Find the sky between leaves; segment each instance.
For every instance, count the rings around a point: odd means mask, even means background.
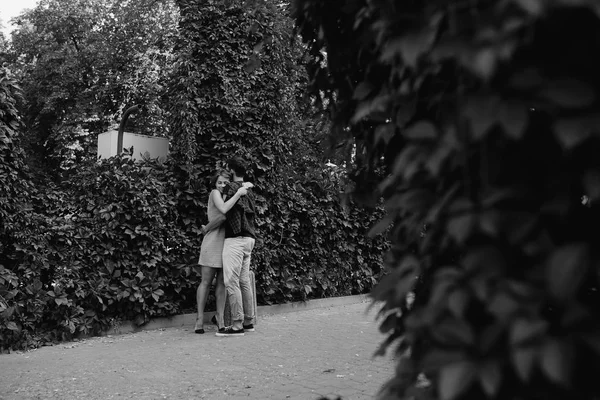
[[[10,32],[16,28],[9,23],[9,20],[18,15],[26,9],[31,9],[35,7],[38,0],[0,0],[0,22],[2,25],[1,31],[3,32],[5,37],[8,39],[10,38]]]

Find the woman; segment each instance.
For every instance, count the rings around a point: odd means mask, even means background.
[[[222,253],[225,234],[225,228],[223,224],[225,220],[225,214],[233,207],[240,197],[246,195],[248,188],[252,187],[251,182],[239,188],[235,195],[225,202],[222,195],[224,187],[229,183],[230,175],[227,171],[220,171],[211,180],[211,186],[214,187],[209,196],[207,213],[209,224],[203,228],[204,237],[202,242],[200,255],[198,263],[201,267],[201,282],[197,290],[197,316],[194,331],[199,334],[205,333],[203,328],[204,310],[210,285],[216,274],[217,278],[216,293],[216,317],[212,320],[220,330],[224,328],[223,316],[226,298],[226,293],[222,271]]]

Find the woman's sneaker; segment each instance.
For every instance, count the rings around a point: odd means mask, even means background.
[[[230,336],[243,336],[244,334],[244,329],[236,330],[231,327],[226,327],[228,328],[223,328],[217,332],[215,333],[217,334],[214,335],[223,337]]]
[[[243,327],[244,331],[253,332],[255,331],[255,329],[253,325],[254,324],[249,324],[247,325],[243,325]]]

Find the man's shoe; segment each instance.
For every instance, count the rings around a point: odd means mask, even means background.
[[[244,331],[253,332],[255,331],[255,329],[253,325],[254,324],[250,324],[248,325],[243,325],[243,327]]]
[[[244,329],[236,330],[231,327],[229,327],[224,329],[223,331],[220,330],[214,335],[222,337],[233,336],[243,336],[244,334]]]

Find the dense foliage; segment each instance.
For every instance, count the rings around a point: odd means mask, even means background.
[[[0,309],[2,337],[13,335],[21,329],[11,318],[13,312],[10,306],[12,302],[12,294],[9,289],[18,285],[19,281],[14,271],[24,260],[24,255],[16,253],[16,247],[23,243],[34,245],[36,237],[32,237],[31,232],[39,220],[35,214],[31,213],[28,195],[33,188],[24,161],[24,156],[19,143],[19,133],[21,126],[16,105],[21,94],[14,78],[6,68],[1,68],[0,73],[0,126]]]
[[[388,215],[375,230],[391,225],[390,237],[392,247],[385,260],[390,273],[373,291],[374,300],[383,303],[381,330],[389,335],[380,353],[393,344],[399,361],[394,377],[382,391],[380,398],[425,399],[596,399],[600,394],[595,372],[600,365],[599,239],[600,153],[598,101],[600,92],[600,12],[597,1],[539,0],[488,1],[298,0],[295,8],[298,29],[310,49],[312,93],[333,114],[333,143],[356,145],[357,194],[383,196]]]
[[[216,164],[225,155],[237,152],[246,157],[261,172],[257,178],[282,159],[274,159],[283,152],[289,152],[292,146],[284,140],[296,125],[293,115],[296,75],[290,50],[291,20],[282,15],[269,3],[263,7],[249,8],[199,0],[180,0],[179,4],[182,17],[179,24],[179,36],[176,48],[176,61],[173,73],[171,125],[173,132],[175,149],[192,161],[203,162],[211,174]],[[276,26],[287,22],[288,30]]]
[[[196,188],[191,179],[198,171],[183,169],[175,161],[135,163],[125,158],[116,157],[97,163],[80,164],[80,172],[73,174],[63,187],[46,187],[43,192],[32,189],[27,193],[33,207],[23,211],[23,221],[6,220],[4,225],[12,234],[9,242],[4,234],[0,266],[0,341],[3,347],[26,348],[57,340],[68,339],[83,334],[96,334],[129,319],[140,325],[152,318],[193,311],[195,304],[195,290],[200,278],[196,265],[200,244],[199,226],[206,221],[204,188]],[[283,223],[271,226],[268,213],[259,220],[264,245],[256,250],[253,265],[257,275],[259,304],[281,303],[294,300],[363,293],[371,288],[379,276],[383,241],[372,241],[365,238],[366,225],[355,222],[363,217],[357,208],[345,215],[332,189],[336,179],[325,177],[304,189],[297,188],[289,197],[290,205],[277,216]]]
[[[259,304],[267,304],[368,292],[380,278],[385,239],[366,239],[366,231],[381,215],[381,210],[374,213],[350,202],[343,206],[339,197],[345,184],[344,168],[323,165],[319,147],[311,138],[320,136],[319,121],[312,117],[302,92],[307,78],[298,63],[301,48],[292,44],[292,22],[278,7],[262,1],[253,5],[180,2],[182,11],[175,51],[157,63],[129,62],[148,45],[155,52],[159,35],[153,30],[140,39],[127,30],[142,30],[131,18],[136,10],[143,14],[145,1],[127,2],[129,6],[114,11],[124,30],[110,28],[120,24],[105,20],[113,4],[88,0],[49,0],[20,18],[22,26],[13,37],[12,55],[22,54],[11,66],[24,86],[25,97],[20,97],[14,80],[2,78],[0,97],[1,190],[0,195],[0,349],[27,348],[84,334],[96,334],[129,319],[140,325],[152,318],[193,311],[195,304],[195,290],[200,278],[196,266],[201,239],[198,227],[206,222],[205,207],[209,191],[208,180],[220,163],[234,154],[247,158],[258,199],[258,244],[253,254]],[[155,96],[147,96],[147,106],[157,106],[172,135],[173,154],[164,163],[153,159],[134,164],[126,155],[98,161],[90,157],[57,157],[58,164],[42,156],[43,169],[29,169],[35,153],[20,150],[31,145],[50,146],[59,152],[72,150],[72,132],[91,132],[103,125],[113,111],[127,104],[132,89],[167,94],[168,104]],[[111,46],[99,39],[98,30],[110,34],[114,58],[102,59]],[[79,72],[61,79],[52,68]],[[143,116],[134,124],[159,129]],[[168,19],[162,32],[170,33],[168,13],[153,16]],[[132,38],[133,52],[121,46]],[[154,84],[138,83],[149,78]]]
[[[213,174],[217,166],[233,154],[247,159],[258,199],[260,240],[255,255],[259,296],[264,296],[264,301],[286,301],[298,298],[298,290],[304,295],[327,296],[363,292],[371,287],[379,273],[380,256],[375,253],[385,245],[382,240],[372,241],[364,237],[367,228],[378,216],[353,205],[345,212],[339,203],[337,195],[342,189],[339,170],[326,168],[320,158],[319,146],[310,145],[319,132],[302,93],[306,84],[306,76],[299,62],[302,52],[293,35],[293,22],[286,14],[285,4],[269,2],[215,2],[196,0],[182,0],[177,2],[181,10],[173,82],[171,87],[173,144],[176,154],[198,165],[202,176]]]

